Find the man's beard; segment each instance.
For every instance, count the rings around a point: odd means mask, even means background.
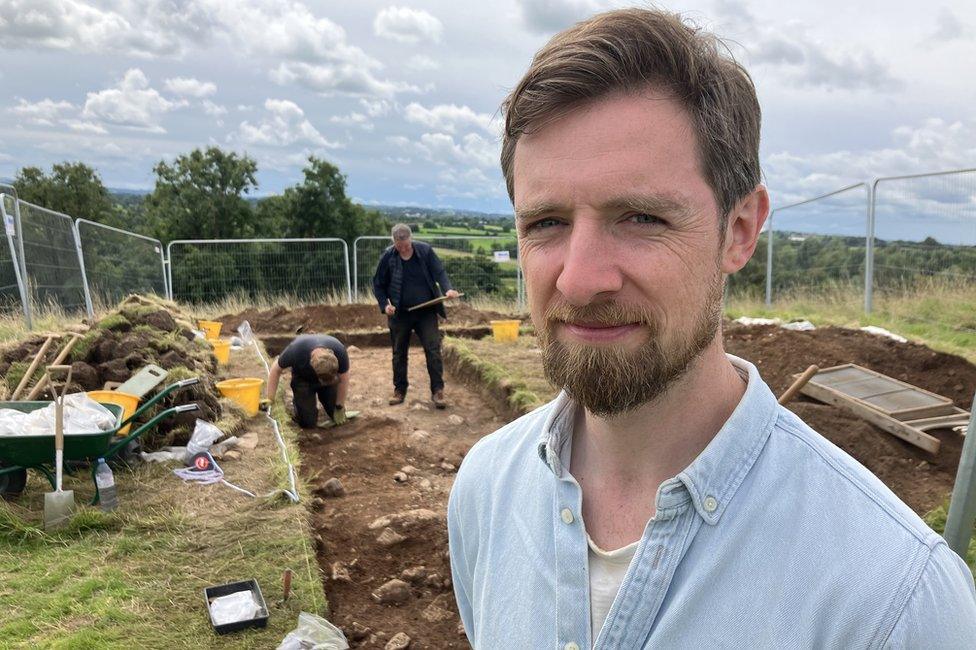
[[[661,339],[660,326],[647,311],[637,306],[610,302],[577,307],[566,304],[556,305],[547,310],[540,340],[545,377],[555,386],[564,388],[575,401],[597,416],[610,417],[631,411],[661,396],[686,372],[694,360],[709,346],[720,326],[723,282],[720,274],[687,336],[677,332],[679,340],[666,348]],[[610,326],[636,323],[646,329],[647,339],[638,349],[631,351],[619,346],[591,346],[557,340],[556,331],[558,324],[580,322]]]

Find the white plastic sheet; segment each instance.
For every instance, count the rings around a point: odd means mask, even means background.
[[[298,622],[298,627],[290,632],[282,641],[276,650],[347,650],[349,645],[342,631],[327,620],[319,616],[305,612],[300,612]]]
[[[254,597],[253,592],[248,590],[233,593],[213,599],[210,603],[210,608],[213,621],[215,625],[220,625],[251,620],[259,616],[262,612],[261,607]]]
[[[95,433],[113,429],[116,424],[116,416],[102,405],[94,401],[85,393],[74,393],[64,397],[64,435]],[[25,413],[12,409],[0,409],[0,435],[54,435],[56,414],[54,402],[47,406],[29,413]]]

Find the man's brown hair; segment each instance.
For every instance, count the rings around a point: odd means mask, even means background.
[[[337,378],[339,365],[338,360],[334,351],[327,348],[316,348],[311,355],[310,364],[317,376],[321,384],[328,385],[334,384]],[[316,350],[321,350],[321,353],[315,354]]]
[[[649,87],[665,90],[686,108],[695,128],[702,171],[720,209],[720,224],[724,227],[726,217],[738,201],[749,194],[760,182],[759,148],[761,112],[752,80],[744,68],[733,59],[723,44],[715,35],[685,23],[678,15],[664,11],[633,8],[601,13],[554,36],[535,56],[527,72],[502,104],[505,122],[501,164],[510,198],[514,201],[513,163],[517,141],[522,134],[537,130],[584,102],[616,93],[638,92]]]

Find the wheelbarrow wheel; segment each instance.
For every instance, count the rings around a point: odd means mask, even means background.
[[[27,480],[27,469],[21,469],[16,471],[3,474],[0,474],[0,497],[6,500],[11,500],[16,498],[24,491]]]

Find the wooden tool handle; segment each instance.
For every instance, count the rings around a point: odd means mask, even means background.
[[[53,336],[48,336],[46,340],[35,356],[27,370],[11,396],[11,400],[17,401],[30,380],[33,376],[38,366],[43,359],[47,351],[56,338]]]
[[[818,365],[810,365],[793,383],[781,396],[778,400],[779,405],[784,405],[793,399],[803,386],[815,375],[820,371]]]
[[[283,601],[287,601],[290,595],[292,579],[292,569],[286,569],[283,574]]]

